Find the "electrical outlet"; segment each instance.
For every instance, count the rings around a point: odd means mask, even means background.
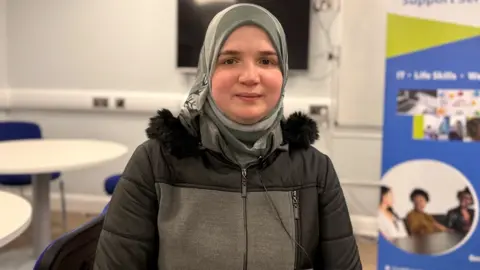
[[[328,106],[324,105],[310,105],[309,108],[309,113],[312,118],[319,123],[321,128],[325,128],[328,127],[329,123],[329,110]]]
[[[124,109],[125,107],[125,99],[123,98],[116,98],[115,101],[115,105],[117,109]]]
[[[108,98],[102,97],[94,97],[92,103],[94,104],[92,104],[94,108],[108,108]]]
[[[340,61],[341,53],[341,46],[338,45],[334,45],[328,55],[328,60],[331,61]]]
[[[335,11],[339,10],[340,2],[342,0],[314,0],[313,5],[314,10],[318,12],[322,12]]]
[[[328,106],[324,105],[310,105],[309,108],[309,113],[310,115],[319,116],[328,116]]]

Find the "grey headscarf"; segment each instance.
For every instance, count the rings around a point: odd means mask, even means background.
[[[270,12],[263,8],[252,4],[237,4],[224,9],[215,16],[210,23],[206,33],[204,43],[200,53],[197,74],[194,85],[191,89],[179,116],[182,123],[192,135],[201,137],[203,147],[220,153],[233,162],[241,166],[245,166],[263,156],[267,155],[281,146],[283,141],[280,123],[283,118],[283,97],[288,75],[288,57],[285,34],[281,24]],[[283,76],[283,80],[281,96],[275,108],[261,121],[252,125],[243,125],[230,120],[216,105],[211,95],[211,78],[215,68],[216,61],[224,43],[235,29],[246,25],[254,25],[259,27],[267,33],[278,55]]]

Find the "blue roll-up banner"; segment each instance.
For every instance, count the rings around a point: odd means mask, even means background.
[[[379,239],[378,270],[480,270],[480,231],[478,227],[478,217],[480,185],[480,0],[378,0],[389,2],[388,10],[386,78],[383,136],[382,176],[378,212]]]

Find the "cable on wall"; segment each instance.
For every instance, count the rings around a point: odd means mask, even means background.
[[[312,9],[316,14],[320,14],[314,21],[322,33],[326,47],[327,48],[312,56],[313,59],[324,58],[330,63],[330,66],[326,72],[318,77],[312,79],[315,81],[324,81],[330,79],[331,85],[330,83],[332,98],[329,115],[329,130],[322,134],[328,134],[332,137],[333,130],[336,125],[337,108],[339,81],[340,57],[341,46],[333,43],[332,38],[332,30],[333,26],[340,14],[341,10],[341,0],[312,0]],[[356,210],[369,215],[375,215],[376,209],[371,209],[371,206],[366,205],[361,198],[354,192],[356,188],[360,188],[376,189],[378,188],[374,183],[370,184],[354,181],[356,182],[348,181],[344,183],[342,182],[342,186],[347,186],[355,189],[346,188],[345,192],[348,198],[348,204],[355,207]],[[321,14],[332,16],[328,24],[325,23],[324,16]],[[327,141],[327,145],[331,147],[333,144],[333,139],[329,138]],[[328,149],[329,153],[334,154],[333,149]]]
[[[324,43],[326,44],[326,48],[315,54],[311,56],[312,61],[322,58],[331,63],[331,67],[321,76],[310,78],[314,81],[324,81],[331,78],[335,70],[337,65],[334,63],[339,61],[339,56],[335,49],[339,47],[332,43],[331,31],[334,24],[340,12],[340,6],[334,8],[331,0],[314,0],[312,3],[312,8],[316,15],[320,15],[313,18],[313,23],[318,26],[321,32],[321,37],[324,38]],[[330,14],[331,18],[328,24],[323,23],[323,17],[325,17],[320,14]]]

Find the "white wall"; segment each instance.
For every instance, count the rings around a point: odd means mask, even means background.
[[[7,31],[6,20],[6,0],[0,0],[0,89],[8,87],[7,86],[7,36],[6,29]]]
[[[345,190],[346,195],[350,202],[349,208],[352,215],[375,216],[378,205],[379,191],[378,187],[381,173],[381,160],[382,138],[380,132],[368,130],[352,130],[336,129],[333,135],[332,144],[332,159],[335,163],[336,169],[339,174]]]
[[[176,1],[135,0],[106,0],[102,1],[84,0],[61,1],[57,0],[7,0],[8,80],[13,95],[22,88],[38,89],[59,89],[66,92],[76,88],[91,92],[96,89],[109,90],[185,92],[192,78],[175,70],[176,10]],[[351,213],[357,216],[374,216],[377,203],[378,192],[376,187],[370,187],[379,180],[380,152],[380,137],[378,132],[360,132],[353,130],[340,130],[333,133],[331,129],[321,135],[325,139],[316,146],[330,152],[344,186]],[[7,116],[11,119],[29,119],[40,123],[46,137],[63,137],[98,138],[116,141],[127,145],[131,150],[145,139],[144,131],[150,114],[118,114],[68,111],[41,111],[13,110]],[[327,61],[327,51],[339,43],[340,33],[339,28],[344,21],[349,19],[331,12],[312,15],[310,71],[302,74],[294,74],[289,82],[287,95],[297,96],[330,97],[338,82],[338,71],[335,64]],[[103,180],[107,175],[121,171],[129,155],[100,167],[64,174],[71,209],[83,209],[86,200],[104,203]],[[331,25],[330,38],[326,38],[324,29]],[[361,181],[367,185],[349,185],[350,181]],[[361,10],[357,16],[363,17]]]
[[[382,128],[383,121],[384,83],[386,47],[386,10],[391,0],[374,0],[352,1],[345,0],[343,6],[343,24],[341,29],[342,53],[339,89],[335,96],[338,100],[338,107],[337,122],[343,126],[361,126]]]
[[[386,1],[370,0],[355,1],[343,0],[341,26],[338,31],[341,47],[341,58],[338,76],[332,89],[332,98],[336,104],[335,111],[335,120],[339,126],[335,127],[332,143],[332,157],[340,176],[349,205],[351,214],[357,217],[371,217],[376,215],[379,195],[379,181],[381,173],[381,160],[382,138],[381,130],[383,115],[384,67],[385,57]],[[375,232],[375,222],[371,219],[361,219],[369,224],[367,235]]]
[[[5,102],[6,98],[6,90],[4,90],[7,86],[7,54],[6,47],[7,49],[6,28],[6,0],[0,0],[0,120],[5,119],[6,114],[2,108]]]

